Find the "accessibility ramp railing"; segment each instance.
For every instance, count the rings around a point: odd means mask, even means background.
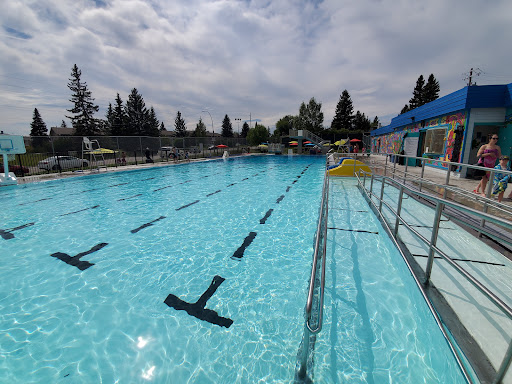
[[[425,299],[468,381],[474,382],[464,363],[465,358],[460,350],[454,343],[451,337],[445,329],[437,311],[433,306],[425,290],[430,285],[432,268],[436,254],[446,262],[460,275],[469,282],[488,299],[507,317],[512,321],[512,308],[503,301],[484,284],[468,272],[437,246],[437,242],[441,217],[445,208],[449,208],[496,224],[512,231],[512,221],[488,214],[450,200],[421,191],[389,176],[370,174],[360,171],[357,177],[359,187],[380,218],[383,225],[401,254]],[[436,205],[432,231],[430,240],[425,237],[404,220],[401,213],[403,199],[405,194],[409,196],[418,197],[432,202]],[[429,250],[424,280],[420,280],[404,253],[398,241],[398,229],[400,224],[413,234],[422,242],[428,246]],[[510,342],[501,364],[491,383],[501,383],[510,365],[512,358],[512,342]],[[396,210],[384,197],[385,186],[391,186],[398,190],[398,200],[396,204]],[[390,225],[383,214],[383,207],[394,217],[394,226]],[[373,187],[376,180],[380,181],[380,190],[378,194],[374,192]],[[485,234],[492,236],[485,227],[479,229]],[[368,177],[370,186],[366,187]]]
[[[328,216],[329,184],[329,178],[326,166],[322,191],[322,195],[316,234],[311,273],[307,299],[304,315],[305,316],[304,329],[302,348],[299,352],[299,367],[297,375],[300,380],[307,379],[307,369],[308,357],[310,354],[310,338],[322,331],[324,293],[325,283],[326,255]]]

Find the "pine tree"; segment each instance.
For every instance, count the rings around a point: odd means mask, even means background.
[[[35,108],[33,114],[33,120],[31,124],[30,125],[31,127],[30,136],[35,137],[47,136],[48,132],[48,131],[47,127],[40,114],[37,108]]]
[[[97,124],[96,120],[94,118],[94,113],[98,111],[99,107],[93,103],[94,99],[91,95],[91,91],[88,90],[86,82],[81,82],[81,72],[75,63],[72,69],[70,81],[67,85],[72,92],[72,95],[70,100],[75,106],[71,109],[66,110],[74,115],[70,116],[65,116],[72,120],[71,121],[76,135],[81,136],[93,135],[98,133]]]
[[[424,104],[424,90],[425,82],[423,76],[421,74],[417,80],[416,85],[413,91],[413,96],[409,101],[410,110],[414,109]]]
[[[430,74],[430,75],[425,86],[423,91],[424,91],[423,95],[424,103],[428,103],[435,100],[439,98],[439,96],[440,88],[439,83],[435,78],[433,74]]]
[[[62,122],[60,126],[62,128],[67,128],[67,125],[65,121],[63,119]]]
[[[352,129],[352,122],[354,118],[353,113],[353,104],[350,96],[347,90],[345,89],[340,96],[340,98],[336,107],[335,114],[331,124],[331,129],[335,130],[339,130],[344,129],[348,130]]]
[[[127,120],[127,116],[124,108],[122,100],[118,92],[115,101],[115,105],[113,111],[113,116],[111,126],[111,134],[116,136],[121,135],[130,135],[126,124]]]
[[[362,113],[359,111],[357,111],[354,117],[353,124],[353,129],[356,130],[365,131],[369,131],[371,126],[371,124],[370,120],[366,117],[364,113]]]
[[[106,129],[108,134],[111,134],[112,130],[113,120],[114,119],[113,114],[113,110],[112,105],[110,102],[105,115],[106,121]]]
[[[147,116],[147,111],[143,97],[139,94],[137,89],[133,88],[128,98],[125,109],[127,124],[126,134],[131,135],[135,135],[140,136],[142,135]]]
[[[197,137],[205,137],[207,136],[207,132],[206,127],[203,121],[202,122],[202,118],[200,118],[198,123],[197,124],[194,132],[194,136]]]
[[[250,128],[247,122],[244,122],[243,127],[242,125],[241,136],[242,138],[246,138]]]
[[[163,121],[162,123],[161,121],[159,129],[160,133],[164,131],[168,131],[167,130],[165,126]]]
[[[233,137],[233,132],[232,125],[230,119],[227,114],[226,114],[223,120],[222,127],[221,136],[224,137]]]
[[[410,106],[407,104],[405,104],[400,113],[401,114],[403,114],[409,111],[410,110]]]
[[[371,129],[374,130],[372,129],[377,129],[379,126],[380,122],[378,116],[375,116],[375,117],[371,125]]]
[[[175,129],[176,137],[186,137],[187,132],[186,131],[186,125],[184,119],[183,119],[180,111],[178,111],[175,120]]]
[[[159,125],[160,123],[157,118],[153,106],[152,108],[152,105],[147,113],[144,125],[144,129],[143,134],[147,136],[158,136],[159,134]]]

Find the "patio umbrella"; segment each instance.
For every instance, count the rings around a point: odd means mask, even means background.
[[[296,146],[299,144],[296,142],[290,142],[289,145],[292,146]]]
[[[298,144],[298,141],[290,141],[289,144]]]
[[[335,142],[334,145],[338,146],[343,145],[346,143],[346,140],[339,140]]]
[[[313,143],[310,141],[305,141],[302,143],[307,144]]]
[[[219,144],[221,145],[218,145],[215,147],[220,148],[228,148],[228,146],[223,144]]]
[[[268,148],[268,145],[266,144],[261,144],[257,146],[260,148]]]
[[[310,142],[310,143],[305,144],[305,146],[315,146],[315,144],[314,144]]]
[[[350,142],[361,142],[361,140],[357,139],[354,139],[350,140]]]

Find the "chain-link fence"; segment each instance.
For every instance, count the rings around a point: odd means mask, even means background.
[[[128,165],[137,165],[141,163],[179,161],[201,158],[221,157],[226,150],[231,154],[239,154],[248,150],[246,138],[202,137],[152,137],[130,136],[105,136],[87,137],[95,144],[94,148],[100,147],[102,151],[93,151],[93,153],[85,147],[81,136],[52,136],[48,137],[25,137],[25,144],[27,148],[27,153],[9,157],[9,171],[14,173],[18,176],[34,175],[43,173],[58,172],[81,168],[114,167]]]

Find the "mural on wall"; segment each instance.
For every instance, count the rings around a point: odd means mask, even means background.
[[[428,120],[425,125],[425,127],[432,128],[437,126],[446,125],[450,126],[444,139],[446,143],[445,148],[445,154],[437,161],[433,164],[443,167],[447,167],[442,165],[442,161],[451,161],[454,152],[455,134],[457,126],[465,126],[466,117],[465,112],[460,112]],[[403,130],[394,132],[387,135],[380,136],[372,138],[372,151],[377,152],[393,154],[397,154],[401,151],[404,134],[411,132],[417,132],[422,128],[420,123],[414,123],[416,124],[407,125]],[[453,159],[455,161],[461,162],[462,151],[458,150],[459,154],[458,159]]]

